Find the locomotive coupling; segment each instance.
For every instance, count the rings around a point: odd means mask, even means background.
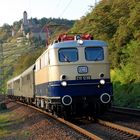
[[[100,97],[101,102],[105,104],[109,103],[111,99],[110,95],[107,93],[103,93]]]
[[[67,106],[71,105],[72,101],[72,97],[68,95],[66,95],[62,97],[62,103],[66,106]]]

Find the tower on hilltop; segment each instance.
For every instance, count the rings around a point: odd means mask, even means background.
[[[23,16],[23,25],[26,26],[28,25],[28,22],[27,13],[28,12],[24,11]]]
[[[22,32],[23,36],[27,37],[28,38],[35,38],[39,40],[39,39],[43,41],[47,40],[46,32],[43,28],[42,30],[42,26],[39,24],[34,22],[33,24],[33,19],[30,19],[28,20],[27,12],[25,10],[23,13],[23,19],[21,25],[20,31]]]
[[[29,31],[29,24],[27,16],[27,12],[25,10],[23,13],[23,20],[21,26],[21,32],[23,32],[24,37]]]

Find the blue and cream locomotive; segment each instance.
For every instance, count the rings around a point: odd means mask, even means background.
[[[30,78],[28,77],[26,83],[32,82],[32,93],[31,91],[31,86],[27,85],[27,89],[30,88],[30,92],[33,96],[28,97],[29,91],[23,92],[21,97],[17,97],[17,93],[16,96],[17,98],[23,100],[23,99],[29,102],[33,103],[37,106],[45,109],[59,115],[66,115],[70,116],[75,115],[90,115],[99,114],[105,112],[111,105],[112,100],[113,96],[112,88],[112,84],[110,80],[110,64],[108,60],[108,48],[106,42],[99,40],[93,40],[93,37],[89,35],[77,35],[75,36],[63,34],[53,43],[49,45],[45,52],[35,61],[34,67],[30,68],[26,73],[31,71],[33,73]],[[23,89],[22,85],[22,80],[25,74],[21,74],[20,83],[21,81],[20,85],[21,93]],[[11,84],[11,81],[6,85]],[[11,94],[14,96],[14,93]],[[32,79],[32,81],[29,80]]]

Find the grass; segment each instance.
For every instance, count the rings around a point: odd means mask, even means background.
[[[20,140],[21,138],[23,139],[27,139],[31,136],[31,132],[27,130],[20,130],[17,126],[15,130],[15,127],[13,128],[14,125],[20,125],[24,123],[25,119],[24,117],[20,117],[16,119],[15,120],[15,116],[17,116],[17,114],[12,112],[9,112],[9,110],[3,110],[5,111],[0,111],[0,140],[3,139],[4,139],[8,137],[12,137],[16,139],[16,140]]]
[[[2,111],[4,112],[0,112],[1,113],[0,118],[0,137],[6,136],[5,135],[10,133],[10,132],[7,127],[10,125],[11,125],[10,119],[11,113],[10,113],[7,111]]]

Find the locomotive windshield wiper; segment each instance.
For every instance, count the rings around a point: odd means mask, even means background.
[[[63,57],[65,62],[70,62],[70,61],[67,56],[66,56],[62,53],[61,53]]]
[[[102,59],[100,58],[102,55],[102,51],[98,52],[98,53],[95,57],[95,61]]]

